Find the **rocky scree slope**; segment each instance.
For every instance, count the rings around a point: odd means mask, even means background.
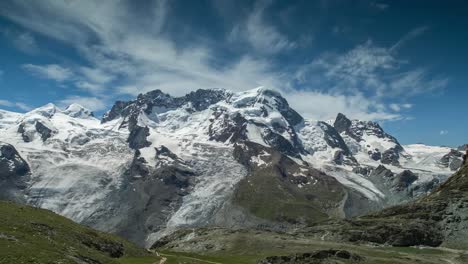
[[[340,113],[334,122],[304,120],[277,91],[262,88],[236,93],[220,89],[195,91],[181,97],[173,97],[158,90],[139,95],[134,101],[117,101],[101,120],[96,119],[89,110],[74,104],[64,110],[49,104],[24,114],[0,111],[0,140],[7,150],[0,160],[2,188],[8,189],[9,197],[19,197],[29,204],[48,209],[87,225],[121,235],[140,244],[151,245],[155,240],[180,228],[210,226],[267,228],[281,230],[334,218],[343,218],[361,214],[423,195],[448,177],[453,162],[460,158],[448,148],[419,145],[402,146],[376,123],[350,120]]]
[[[407,204],[391,207],[375,213],[348,220],[338,221],[332,221],[305,229],[298,233],[310,236],[318,237],[322,239],[364,243],[368,242],[396,246],[414,246],[418,245],[433,246],[441,246],[465,250],[468,245],[467,233],[468,221],[468,165],[465,165],[445,182],[439,186],[429,195]]]

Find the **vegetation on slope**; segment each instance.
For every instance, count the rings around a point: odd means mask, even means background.
[[[15,263],[55,263],[66,264],[70,263],[91,264],[120,263],[120,259],[132,256],[144,256],[149,254],[145,249],[139,248],[126,240],[79,225],[68,219],[50,211],[4,201],[0,201],[0,264]],[[154,256],[152,261],[146,263],[154,263],[156,259]]]
[[[178,256],[179,260],[190,261],[182,257],[195,258],[199,261],[181,263],[204,263],[243,264],[266,263],[266,259],[274,263],[304,263],[296,261],[302,256],[320,256],[319,258],[309,259],[305,263],[363,263],[399,264],[422,263],[428,264],[451,263],[468,263],[468,254],[461,251],[435,248],[413,247],[395,247],[324,241],[310,237],[304,237],[299,234],[291,234],[254,230],[250,229],[234,230],[219,228],[203,228],[182,230],[156,244],[154,249],[163,255]],[[273,262],[279,259],[285,262]],[[337,252],[345,257],[338,257]],[[167,264],[179,262],[169,262],[169,257]],[[329,255],[329,251],[335,254]]]

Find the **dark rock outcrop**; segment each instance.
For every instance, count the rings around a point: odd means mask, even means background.
[[[401,152],[402,148],[395,147],[387,150],[382,153],[381,162],[381,163],[386,164],[390,164],[395,166],[399,166],[399,153]]]
[[[463,163],[462,159],[463,153],[460,151],[453,149],[451,149],[451,151],[445,155],[439,160],[439,164],[444,167],[450,168],[453,172],[454,171],[461,167],[462,163]]]
[[[354,168],[353,166],[352,172],[366,176],[367,176],[371,173],[372,169],[371,167],[363,166],[355,166]]]
[[[333,125],[337,132],[340,133],[347,131],[350,127],[352,123],[344,114],[340,113],[339,113],[336,118]]]
[[[143,127],[137,126],[132,130],[131,131],[127,141],[129,143],[129,147],[133,149],[138,149],[147,147],[151,145],[152,144],[148,141],[147,140],[147,136],[149,136],[149,128],[147,127]]]
[[[37,121],[35,125],[36,131],[41,135],[41,139],[44,141],[45,141],[52,136],[53,131],[46,126],[44,124],[39,121]]]
[[[318,124],[323,130],[325,133],[325,140],[330,147],[334,148],[338,148],[343,150],[343,154],[347,156],[348,156],[352,155],[348,147],[338,132],[337,129],[324,122],[319,121]]]
[[[238,142],[246,139],[246,131],[247,121],[242,115],[238,114],[231,118],[228,114],[221,110],[217,110],[214,114],[213,118],[210,119],[211,123],[209,127],[208,134],[211,140],[222,142],[230,141],[230,143]]]
[[[396,189],[399,191],[403,190],[409,187],[412,183],[418,179],[418,176],[417,176],[412,172],[409,170],[404,170],[404,171],[396,175],[395,182]]]
[[[20,135],[21,134],[23,141],[27,143],[27,142],[31,142],[32,140],[27,134],[25,129],[25,125],[24,124],[20,124],[17,131]]]
[[[17,201],[22,201],[22,193],[27,186],[27,182],[29,181],[30,177],[30,170],[29,166],[25,160],[21,157],[17,151],[12,145],[0,142],[0,199],[12,200]]]
[[[370,175],[371,178],[379,178],[388,179],[392,179],[394,175],[392,171],[388,169],[384,166],[382,165],[380,165],[372,171]]]
[[[82,236],[81,241],[85,246],[92,248],[105,253],[109,255],[110,257],[114,258],[118,258],[123,256],[124,254],[124,245],[120,242],[102,238],[95,232],[90,231],[84,236]]]
[[[465,165],[445,182],[438,187],[429,195],[407,204],[391,207],[375,213],[348,220],[336,220],[300,231],[320,237],[324,234],[330,234],[332,240],[385,244],[395,246],[414,246],[418,245],[433,246],[447,246],[455,248],[466,248],[468,242],[466,238],[468,234],[468,221],[467,217],[468,213],[468,166]],[[403,177],[410,181],[414,180],[414,176],[406,172],[407,177]]]
[[[464,144],[462,145],[457,148],[458,150],[463,152],[464,151],[468,150],[468,144]]]
[[[343,263],[340,261],[345,260],[355,262],[360,262],[365,259],[359,255],[350,252],[346,250],[338,250],[330,249],[328,250],[321,250],[308,253],[303,253],[286,256],[270,256],[257,262],[259,264],[324,264]]]

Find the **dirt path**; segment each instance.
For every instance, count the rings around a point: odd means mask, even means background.
[[[168,260],[167,259],[166,257],[161,257],[160,262],[159,260],[159,264],[163,264],[166,264],[164,263]],[[158,263],[155,262],[154,264],[158,264]]]
[[[192,257],[191,257],[180,255],[179,255],[164,254],[160,256],[164,258],[164,256],[175,257],[184,258],[198,261],[212,264],[222,264],[224,263],[210,261],[196,258]],[[161,261],[160,264],[162,264]]]

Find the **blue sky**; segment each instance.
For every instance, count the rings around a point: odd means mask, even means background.
[[[380,121],[386,130],[404,143],[422,142],[427,144],[456,146],[468,142],[468,122],[465,111],[468,97],[468,29],[467,4],[463,1],[347,1],[343,0],[319,1],[228,1],[224,0],[202,1],[61,1],[52,0],[32,1],[15,1],[5,0],[0,2],[0,108],[23,112],[50,102],[63,106],[77,102],[101,115],[116,99],[131,99],[139,93],[159,89],[174,95],[181,95],[199,88],[224,88],[236,91],[251,89],[261,85],[280,90],[294,108],[306,117],[319,120],[332,119],[340,111],[352,118]]]

